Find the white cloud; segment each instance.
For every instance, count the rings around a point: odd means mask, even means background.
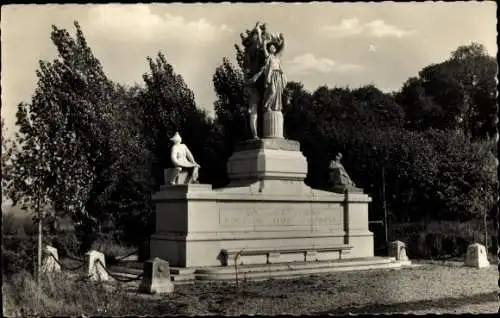
[[[94,6],[90,9],[88,14],[89,26],[89,32],[100,34],[112,35],[116,39],[127,41],[139,39],[145,41],[149,41],[161,39],[171,39],[180,40],[184,42],[201,43],[212,42],[224,34],[232,33],[232,31],[226,24],[218,25],[212,24],[204,18],[194,21],[187,21],[181,16],[175,16],[167,13],[162,16],[152,13],[148,5],[140,4],[133,5],[113,4],[111,5],[98,5]]]
[[[363,31],[363,27],[360,23],[359,19],[355,18],[348,18],[343,20],[337,25],[326,25],[322,27],[322,31],[328,32],[332,35],[340,37],[346,36],[350,36],[359,34]]]
[[[400,38],[405,36],[414,34],[416,32],[412,30],[405,30],[401,29],[396,26],[387,24],[382,20],[375,20],[365,25],[367,29],[373,36],[378,37],[391,37],[391,36]]]
[[[313,53],[304,53],[306,54],[299,55],[292,59],[289,63],[288,69],[293,73],[305,73],[313,71],[318,72],[327,73],[335,71],[345,71],[358,70],[362,69],[362,65],[352,64],[339,64],[333,60],[324,57],[320,58],[315,57]]]
[[[375,45],[371,44],[370,44],[368,48],[368,51],[371,52],[376,52],[377,49]]]
[[[395,37],[400,38],[405,36],[412,35],[416,33],[414,30],[405,30],[393,25],[388,24],[382,20],[378,19],[367,23],[362,24],[358,18],[346,18],[336,25],[326,25],[321,27],[321,30],[328,33],[331,37],[345,37],[359,35],[366,35],[380,38],[383,37]]]

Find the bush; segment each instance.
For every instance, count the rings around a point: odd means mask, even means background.
[[[16,315],[29,316],[33,315],[42,316],[81,316],[81,314],[99,316],[112,316],[142,314],[147,310],[147,304],[145,299],[133,299],[119,284],[113,285],[105,285],[101,283],[79,280],[75,276],[62,272],[55,275],[43,275],[39,287],[32,275],[26,272],[21,272],[13,276],[3,284],[4,308],[4,316],[11,316]]]
[[[101,252],[105,255],[106,264],[112,265],[117,262],[119,258],[130,255],[137,252],[138,249],[135,246],[125,245],[117,241],[110,235],[101,235],[92,245],[92,249]]]
[[[423,222],[400,224],[395,224],[391,226],[390,233],[390,241],[399,240],[405,242],[407,246],[407,253],[410,258],[431,259],[443,259],[463,257],[467,250],[468,245],[478,242],[484,245],[484,230],[480,222],[471,221],[467,222],[447,221],[436,221],[427,225]],[[492,252],[496,243],[491,236],[488,244],[489,250]],[[493,231],[493,225],[489,231]]]
[[[3,235],[2,240],[2,273],[7,276],[24,271],[28,271],[33,272],[35,264],[35,259],[37,255],[37,249],[36,238],[32,236],[22,235]]]
[[[80,250],[80,243],[77,238],[74,231],[63,231],[59,233],[46,235],[44,240],[45,244],[48,244],[54,247],[58,250],[58,255],[61,259],[67,256],[76,256],[81,255]]]
[[[2,214],[2,233],[5,235],[17,235],[24,234],[23,223],[23,217],[17,216],[13,213],[12,212],[8,213]]]

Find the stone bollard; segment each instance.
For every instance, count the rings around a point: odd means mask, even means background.
[[[471,267],[482,268],[489,267],[489,264],[490,265],[488,260],[485,246],[478,243],[475,243],[468,246],[466,255],[465,266]]]
[[[88,270],[87,274],[91,280],[96,280],[107,281],[109,280],[109,276],[105,269],[105,257],[103,253],[93,250],[86,253],[86,262]]]
[[[171,280],[169,263],[159,258],[155,258],[147,261],[144,264],[143,278],[139,286],[139,292],[144,293],[155,294],[172,293],[174,289],[174,286]]]
[[[404,242],[400,241],[394,241],[389,244],[388,254],[389,252],[389,257],[395,257],[397,261],[401,261],[405,262],[410,260],[407,256],[406,251],[406,246]]]
[[[47,245],[46,244],[44,251],[45,255],[44,260],[41,267],[41,272],[44,273],[60,272],[61,268],[58,262],[59,261],[57,249],[51,246]]]

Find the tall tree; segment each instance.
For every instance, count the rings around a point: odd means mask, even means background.
[[[403,86],[401,91],[396,96],[397,101],[405,108],[407,127],[411,129],[423,130],[431,128],[459,130],[471,138],[493,136],[496,130],[495,126],[496,102],[496,80],[497,64],[494,58],[488,55],[484,46],[476,43],[465,46],[461,46],[451,53],[450,58],[441,63],[429,65],[420,71],[418,78],[410,78]]]
[[[75,39],[65,30],[53,26],[51,38],[59,53],[58,58],[51,62],[40,61],[40,66],[37,72],[38,84],[30,103],[18,104],[17,121],[20,130],[16,137],[17,146],[12,157],[12,175],[7,186],[9,196],[15,204],[26,206],[35,204],[51,205],[54,216],[71,215],[78,224],[90,219],[96,221],[104,216],[101,198],[109,189],[109,176],[112,172],[113,160],[117,157],[112,155],[114,142],[110,133],[114,130],[113,103],[114,89],[113,84],[106,76],[99,61],[93,54],[87,43],[79,24],[75,21],[76,33]]]
[[[4,196],[5,192],[4,188],[9,178],[9,173],[8,169],[10,169],[9,161],[12,155],[13,150],[14,150],[11,139],[7,137],[7,128],[6,128],[4,119],[2,116],[1,121],[1,152],[2,150],[1,157],[1,163],[2,185],[2,199]]]
[[[217,150],[214,169],[219,177],[215,180],[214,187],[220,187],[226,185],[229,181],[226,169],[226,162],[231,155],[236,141],[248,139],[250,135],[248,107],[248,95],[244,88],[244,84],[243,73],[225,57],[222,64],[216,70],[213,77],[213,81],[217,99],[214,104],[215,113],[216,117],[214,131],[218,135],[216,144],[214,146]]]
[[[147,146],[153,155],[153,162],[151,167],[154,189],[164,182],[163,170],[171,165],[169,154],[171,143],[169,139],[177,131],[181,134],[184,143],[188,145],[195,158],[201,158],[203,146],[203,138],[199,138],[202,134],[209,131],[211,123],[207,118],[207,114],[196,107],[194,95],[184,81],[181,75],[176,74],[173,68],[166,59],[165,55],[160,52],[155,59],[148,57],[150,72],[142,75],[146,86],[144,91],[140,98],[145,108],[144,113],[144,131]],[[199,162],[204,169],[203,161]]]
[[[244,82],[243,73],[237,68],[225,57],[222,64],[217,68],[213,77],[214,87],[217,95],[217,99],[214,104],[214,107],[218,122],[224,127],[224,133],[228,136],[230,135],[233,141],[247,139],[249,135],[248,116],[248,98],[247,93],[244,88]]]

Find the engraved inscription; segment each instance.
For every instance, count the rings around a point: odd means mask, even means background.
[[[316,210],[312,212],[312,224],[316,226],[329,225],[339,225],[342,221],[342,209],[340,205],[329,205],[327,209]]]
[[[292,207],[288,207],[279,207],[272,209],[266,208],[268,209],[257,210],[255,215],[254,222],[255,226],[287,226],[308,225],[307,212],[297,210]]]
[[[313,226],[318,227],[333,225],[341,225],[343,217],[340,205],[322,206],[320,210],[316,209],[307,209],[303,207],[295,208],[292,206],[264,206],[256,205],[252,207],[232,206],[226,206],[219,208],[219,223],[221,226],[240,227],[252,227],[257,228],[261,227],[292,226]]]
[[[223,226],[251,226],[253,218],[254,210],[250,208],[245,209],[231,208],[233,209],[226,208],[219,210],[219,224]]]

